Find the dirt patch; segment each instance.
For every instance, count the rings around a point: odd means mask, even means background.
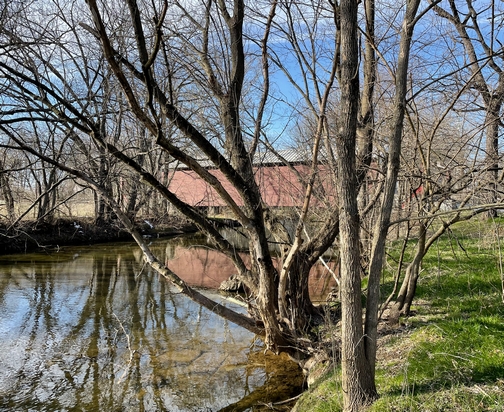
[[[61,246],[74,245],[83,245],[117,241],[132,240],[131,236],[119,223],[114,221],[106,224],[96,225],[93,219],[59,219],[51,223],[43,222],[24,222],[12,229],[5,222],[0,222],[0,254],[22,253],[46,249],[56,249]],[[155,222],[143,220],[137,222],[138,229],[145,237],[164,237],[197,231],[194,226],[180,218],[167,218],[163,221]]]

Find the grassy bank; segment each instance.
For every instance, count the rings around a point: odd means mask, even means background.
[[[489,222],[476,221],[457,225],[432,247],[425,258],[411,317],[401,319],[400,326],[392,327],[384,326],[380,340],[377,369],[377,382],[380,398],[368,411],[504,411],[504,310],[501,273],[504,248],[504,220]],[[340,411],[342,407],[340,380],[340,371],[336,369],[310,389],[298,402],[297,411]],[[385,277],[383,285],[385,289],[391,284],[392,278]]]

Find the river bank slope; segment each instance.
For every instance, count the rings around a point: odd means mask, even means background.
[[[58,219],[51,223],[31,221],[25,221],[13,227],[4,222],[0,222],[0,254],[6,254],[23,253],[46,249],[53,250],[63,246],[76,245],[88,245],[107,242],[132,240],[131,236],[119,223],[114,221],[102,224],[96,224],[93,219],[80,218],[76,219]],[[137,222],[138,229],[145,237],[162,237],[195,232],[196,227],[183,219],[171,217],[154,222],[145,219]]]

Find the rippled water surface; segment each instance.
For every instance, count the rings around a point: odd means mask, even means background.
[[[246,410],[251,404],[285,399],[298,392],[302,379],[296,366],[285,358],[264,355],[259,340],[252,334],[218,317],[171,290],[168,283],[144,265],[139,249],[130,243],[61,249],[57,252],[0,257],[0,410],[13,411],[193,411]],[[209,272],[195,273],[196,268],[187,270],[195,279],[188,279],[189,283],[207,286],[215,280],[209,262],[195,262],[191,256],[192,264],[202,264]],[[174,264],[183,265],[175,254],[180,243],[164,241],[155,246]],[[222,299],[214,292],[206,291],[215,298]]]

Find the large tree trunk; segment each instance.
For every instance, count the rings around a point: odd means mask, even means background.
[[[313,265],[310,259],[305,255],[298,253],[294,258],[287,277],[285,292],[284,296],[279,296],[279,300],[283,303],[284,311],[281,316],[288,322],[289,326],[295,335],[300,336],[308,334],[310,326],[314,323],[315,319],[319,317],[321,313],[313,304],[310,298],[308,283],[310,271]]]
[[[340,229],[341,279],[342,329],[342,381],[345,411],[357,411],[377,398],[377,393],[369,362],[365,354],[362,318],[360,248],[360,229],[357,202],[358,185],[356,170],[356,137],[359,91],[359,76],[354,75],[358,72],[358,50],[357,13],[358,3],[352,0],[343,0],[341,4],[341,108],[341,117],[337,133],[337,151],[338,181],[337,185],[340,207],[339,215]]]

